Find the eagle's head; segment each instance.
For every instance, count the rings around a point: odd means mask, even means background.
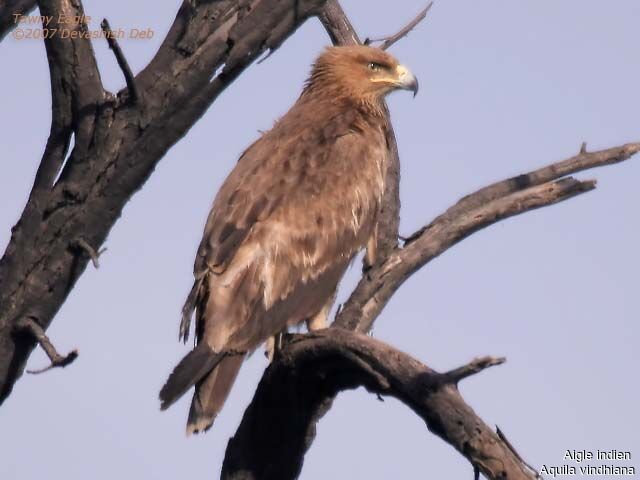
[[[418,81],[409,69],[399,63],[392,55],[378,48],[365,46],[328,47],[318,58],[313,66],[308,85],[321,84],[325,87],[329,84],[349,95],[361,98],[368,101],[379,100],[392,91],[399,89],[410,90],[416,95],[418,90]]]

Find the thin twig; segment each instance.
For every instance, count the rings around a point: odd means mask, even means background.
[[[47,371],[53,368],[59,367],[63,368],[72,363],[78,356],[78,352],[76,348],[64,356],[60,355],[42,328],[33,318],[28,317],[22,319],[17,323],[16,327],[21,330],[29,332],[44,350],[51,362],[49,366],[39,369],[26,371],[30,374],[39,374]]]
[[[82,249],[90,258],[93,264],[94,268],[99,269],[100,265],[99,262],[99,258],[107,249],[106,247],[96,251],[87,241],[82,238],[78,238],[74,243],[74,245]]]
[[[261,64],[272,56],[276,49],[271,49],[267,52],[268,53],[261,58],[262,59],[257,60],[256,64],[260,65]]]
[[[118,64],[124,75],[126,83],[129,93],[129,97],[132,103],[136,103],[140,96],[136,85],[135,78],[121,49],[106,17],[101,23],[101,26],[110,49],[112,50],[116,58]]]
[[[579,154],[584,154],[588,153],[587,150],[587,142],[582,142],[580,149]]]
[[[375,42],[383,42],[379,48],[383,50],[386,50],[399,40],[408,35],[426,16],[433,5],[433,1],[431,1],[417,16],[397,33],[388,37],[374,39],[366,38],[364,44],[368,45]]]
[[[537,470],[535,469],[523,459],[516,449],[506,437],[500,428],[496,424],[496,433],[498,437],[502,440],[511,451],[522,463],[524,465],[536,475],[536,478],[542,479],[543,477],[539,474]]]
[[[640,142],[630,143],[603,150],[592,152],[582,152],[572,157],[543,167],[533,171],[500,181],[482,188],[475,192],[464,197],[435,220],[437,221],[444,217],[452,217],[479,206],[484,205],[491,201],[536,185],[540,185],[565,176],[589,169],[618,163],[628,159],[640,151]],[[411,239],[415,238],[417,234],[412,234]]]
[[[497,357],[485,356],[487,357],[478,358],[467,364],[447,372],[443,374],[449,383],[457,383],[463,379],[476,374],[490,367],[500,365],[506,362],[506,357]]]

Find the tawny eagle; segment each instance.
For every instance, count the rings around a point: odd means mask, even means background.
[[[174,369],[160,393],[161,408],[166,409],[195,384],[195,389],[187,424],[187,434],[208,429],[222,407],[245,357],[270,338],[291,326],[306,321],[309,329],[323,328],[338,284],[353,257],[366,247],[366,261],[373,263],[375,255],[377,217],[380,210],[389,151],[389,127],[384,99],[386,94],[399,88],[417,92],[418,83],[414,75],[391,55],[379,49],[365,46],[329,47],[316,60],[300,97],[287,113],[244,152],[218,192],[209,215],[195,261],[195,282],[183,309],[180,336],[186,341],[193,310],[196,318],[196,345]]]

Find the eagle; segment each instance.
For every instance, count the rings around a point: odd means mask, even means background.
[[[373,265],[375,258],[377,226],[385,184],[385,174],[390,154],[390,131],[385,96],[398,88],[418,92],[417,78],[390,54],[378,48],[366,46],[328,47],[316,60],[300,96],[290,110],[244,152],[215,197],[195,259],[194,283],[182,311],[180,338],[187,342],[193,311],[196,319],[194,348],[179,362],[160,391],[161,409],[166,409],[191,388],[195,387],[187,424],[187,435],[209,429],[226,400],[245,357],[289,327],[305,322],[309,330],[324,328],[340,280],[355,255],[366,248],[365,264]]]

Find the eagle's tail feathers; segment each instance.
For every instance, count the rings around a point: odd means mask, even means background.
[[[205,377],[196,385],[196,390],[193,397],[188,419],[186,433],[188,435],[205,431],[210,428],[219,412],[222,408],[236,378],[245,356],[241,353],[227,356]]]
[[[225,356],[226,352],[216,353],[205,342],[201,342],[182,359],[175,368],[160,391],[159,397],[161,401],[161,410],[165,410],[176,401],[194,385],[204,378]]]

